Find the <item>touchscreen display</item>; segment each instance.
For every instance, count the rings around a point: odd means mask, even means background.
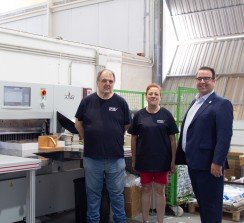
[[[29,87],[8,86],[4,86],[4,106],[12,106],[29,107],[32,105],[30,104],[31,98],[31,88]]]

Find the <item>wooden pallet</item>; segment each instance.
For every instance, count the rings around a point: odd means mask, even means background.
[[[232,208],[223,207],[223,212],[226,213],[230,213],[232,216],[232,220],[238,222],[240,222],[241,211],[243,211],[244,210],[244,206],[241,206],[243,207],[239,207],[238,209],[230,209]],[[189,209],[189,213],[196,213],[196,208],[198,208],[199,207],[197,203],[191,203],[193,202],[189,203],[188,204]]]

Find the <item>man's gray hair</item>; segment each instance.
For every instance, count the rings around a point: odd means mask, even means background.
[[[114,72],[108,69],[102,69],[102,70],[98,72],[96,81],[98,82],[100,78],[100,77],[104,71],[106,71],[112,74],[114,79],[114,83],[115,81],[115,76]]]

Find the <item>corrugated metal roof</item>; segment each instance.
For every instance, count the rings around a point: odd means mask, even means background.
[[[179,40],[191,39],[202,38],[217,36],[231,35],[236,34],[240,34],[244,32],[244,5],[239,5],[237,6],[233,6],[226,8],[222,8],[206,11],[201,11],[188,14],[184,14],[172,16],[175,26]]]
[[[235,120],[244,120],[244,75],[240,75],[236,74],[237,75],[219,75],[216,82],[215,90],[219,95],[224,97],[228,99],[232,102],[234,109],[234,114]],[[177,87],[186,87],[195,88],[195,76],[167,76],[163,84],[163,90],[168,91],[173,91],[173,92],[179,88]],[[169,110],[175,112],[176,108],[176,103],[171,103],[167,108],[171,109]],[[168,101],[167,97],[165,100]]]
[[[166,0],[167,4],[170,9],[172,15],[178,15],[196,12],[210,10],[221,8],[227,8],[227,7],[243,5],[244,4],[244,0]]]
[[[233,40],[214,42],[199,43],[189,44],[183,44],[179,46],[175,57],[169,72],[170,75],[194,75],[199,67],[203,66],[207,66],[214,67],[217,73],[226,74],[244,73],[244,38],[242,39]]]
[[[192,75],[196,73],[197,69],[201,66],[207,66],[214,67],[218,73],[225,74],[229,74],[244,73],[244,20],[244,0],[173,0],[166,0],[169,9],[173,20],[178,39],[179,39],[177,51],[168,74],[173,75]]]
[[[169,72],[170,75],[179,75],[177,76],[168,76],[163,84],[163,89],[167,91],[172,91],[172,95],[168,94],[164,96],[164,102],[166,107],[175,115],[177,103],[175,92],[179,87],[186,87],[195,88],[195,75],[200,66],[209,66],[214,68],[217,74],[221,74],[218,78],[216,83],[215,90],[218,94],[228,99],[233,103],[234,109],[234,116],[236,120],[244,120],[244,34],[244,0],[170,0],[166,0],[169,9],[171,14],[179,41],[177,50]],[[185,106],[183,102],[184,110]]]

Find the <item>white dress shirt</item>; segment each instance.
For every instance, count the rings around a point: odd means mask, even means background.
[[[195,98],[196,100],[194,104],[192,105],[187,114],[184,125],[182,137],[182,147],[183,151],[185,151],[186,145],[186,140],[187,132],[188,128],[192,121],[195,115],[198,110],[207,99],[214,91],[213,89],[213,91],[201,97],[200,98],[198,93]]]

